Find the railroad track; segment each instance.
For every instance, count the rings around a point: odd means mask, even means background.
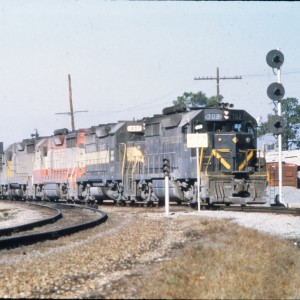
[[[229,206],[219,205],[215,205],[211,206],[207,205],[201,205],[201,210],[210,210],[215,211],[213,210],[226,211],[247,212],[252,213],[250,212],[268,213],[285,214],[296,215],[300,215],[300,208],[294,208],[276,205],[267,206],[259,205],[250,205],[246,206],[234,205]],[[129,204],[124,205],[116,204],[112,202],[103,202],[100,206],[116,206],[125,209],[126,207],[139,208],[145,208],[149,207],[149,209],[163,210],[165,206],[163,205],[157,205],[156,203],[153,205],[147,205],[147,203],[136,203],[131,205]],[[175,202],[170,202],[169,206],[172,211],[177,212],[182,210],[185,211],[193,211],[197,210],[197,206],[192,208],[189,203],[184,203],[178,204]]]
[[[269,206],[257,205],[246,206],[230,205],[232,206],[218,205],[211,206],[205,205],[201,205],[201,211],[229,211],[233,212],[256,213],[261,213],[284,214],[289,215],[300,216],[300,208],[295,208],[280,206],[273,205]],[[131,209],[143,209],[143,210],[147,209],[154,212],[162,212],[166,209],[164,205],[159,205],[149,206],[145,203],[140,204],[128,205],[123,206],[108,202],[104,202],[100,205],[103,207],[114,207],[118,208],[126,213]],[[174,202],[170,202],[169,206],[169,210],[170,214],[181,212],[188,212],[197,211],[197,207],[193,208],[187,203],[182,203],[179,205]]]
[[[30,206],[37,209],[44,209],[48,210],[52,212],[52,214],[50,217],[41,219],[41,220],[34,221],[19,225],[4,228],[0,228],[0,237],[5,236],[11,235],[17,232],[20,232],[33,229],[33,228],[46,225],[47,224],[56,222],[58,219],[62,218],[62,214],[61,211],[56,208],[44,205],[32,203],[31,202]]]
[[[83,206],[58,203],[49,203],[44,206],[53,210],[53,215],[49,218],[12,227],[3,229],[0,232],[0,249],[14,248],[19,246],[32,244],[38,242],[51,239],[55,239],[61,236],[70,234],[93,227],[102,223],[107,220],[107,214],[103,211],[94,208]],[[34,203],[31,205],[38,205]],[[3,236],[8,235],[10,236]]]
[[[283,214],[296,215],[300,215],[300,208],[289,208],[281,206],[260,206],[262,207],[256,206],[235,206],[225,207],[219,206],[221,207],[216,208],[216,210],[233,211],[244,212],[255,213],[253,212],[262,213],[268,213]]]

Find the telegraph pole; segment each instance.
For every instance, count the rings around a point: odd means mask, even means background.
[[[220,77],[219,74],[219,69],[217,66],[217,76],[215,77],[202,77],[194,78],[194,80],[216,80],[217,84],[217,103],[220,103],[220,94],[219,89],[220,91],[219,87],[220,83],[219,85],[220,80],[233,79],[242,79],[242,77],[241,76],[229,77]]]
[[[74,113],[82,112],[88,112],[87,110],[81,111],[76,111],[74,112],[73,110],[72,95],[71,78],[70,74],[68,74],[69,88],[69,96],[70,108],[70,112],[59,113],[55,113],[56,115],[65,114],[70,115],[71,117],[71,130],[74,131],[75,131],[74,117]]]

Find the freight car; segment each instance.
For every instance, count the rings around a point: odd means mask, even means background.
[[[165,108],[161,114],[135,121],[120,121],[116,123],[102,124],[71,132],[66,129],[56,130],[53,136],[43,137],[38,136],[9,146],[2,155],[1,184],[0,196],[11,198],[56,200],[63,199],[68,201],[101,202],[108,199],[120,204],[140,202],[150,204],[164,201],[164,174],[162,167],[164,158],[170,161],[170,186],[169,190],[170,200],[180,203],[187,202],[194,206],[197,199],[197,165],[195,149],[187,147],[187,135],[191,133],[206,133],[208,138],[208,147],[203,149],[200,164],[200,196],[202,204],[239,204],[264,203],[267,180],[265,162],[256,145],[256,120],[245,111],[232,109],[228,104],[221,103],[216,107],[188,108],[182,105]]]

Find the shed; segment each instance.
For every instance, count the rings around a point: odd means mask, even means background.
[[[296,165],[297,164],[282,163],[282,186],[290,186],[298,188],[300,187],[299,183],[298,174],[297,172],[300,170],[300,166]],[[278,167],[278,163],[276,162],[272,162],[274,163],[267,163],[267,170],[268,182],[270,186],[278,186],[279,184]]]

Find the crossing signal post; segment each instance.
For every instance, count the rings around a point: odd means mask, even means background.
[[[169,181],[170,165],[170,161],[168,159],[164,158],[163,161],[163,171],[165,179],[165,213],[167,217],[169,214]]]
[[[267,90],[267,94],[270,99],[278,102],[277,109],[278,107],[278,114],[270,117],[268,123],[269,129],[274,135],[278,135],[278,170],[279,184],[278,182],[279,190],[279,202],[283,204],[282,185],[282,144],[283,122],[282,115],[281,100],[283,99],[285,92],[283,85],[281,83],[281,72],[280,68],[284,61],[284,56],[279,50],[273,50],[269,51],[266,57],[266,61],[269,66],[274,69],[277,69],[277,82],[271,83]]]

